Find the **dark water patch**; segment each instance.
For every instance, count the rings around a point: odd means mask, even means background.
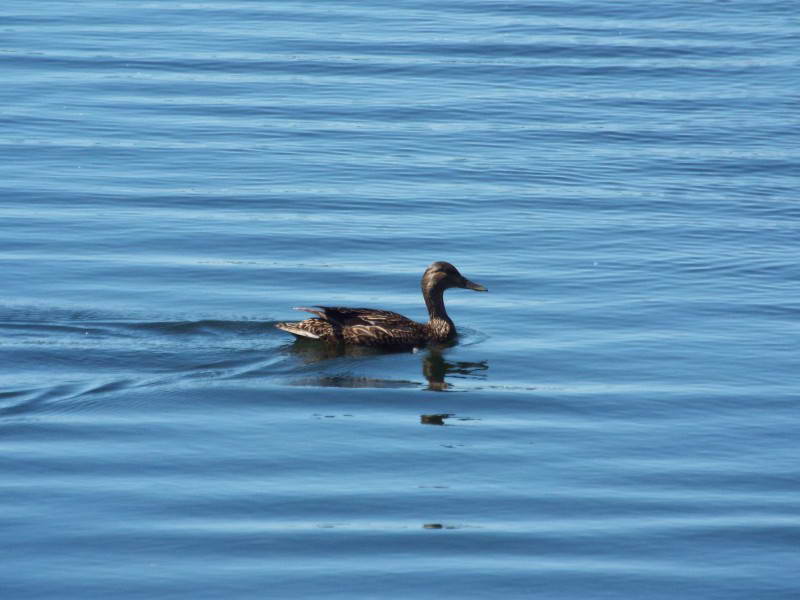
[[[271,333],[274,322],[233,321],[211,320],[201,320],[199,321],[169,322],[135,323],[119,323],[118,325],[129,330],[147,332],[167,336],[195,335],[200,336],[222,336],[249,335]]]

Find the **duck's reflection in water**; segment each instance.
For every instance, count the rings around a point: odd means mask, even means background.
[[[445,420],[455,415],[451,413],[442,413],[440,414],[424,414],[420,415],[420,423],[428,425],[445,425]]]
[[[453,386],[445,380],[446,375],[452,378],[476,378],[485,379],[484,371],[488,369],[487,361],[471,362],[464,361],[450,362],[445,360],[441,349],[435,348],[430,348],[423,357],[422,366],[422,372],[428,382],[428,389],[435,391],[445,391]]]
[[[453,386],[446,378],[477,379],[485,379],[488,366],[487,361],[472,362],[464,361],[447,361],[444,356],[447,346],[427,347],[420,352],[422,374],[427,382],[426,390],[443,391],[450,390]],[[393,352],[382,349],[363,347],[326,344],[313,340],[298,339],[289,348],[290,352],[302,359],[305,365],[338,358],[361,358],[382,355]],[[419,386],[419,382],[405,379],[387,379],[353,375],[347,368],[344,372],[317,374],[311,377],[304,377],[294,382],[299,385],[317,385],[327,387],[380,387],[389,388],[406,387],[413,388]],[[350,363],[350,367],[358,367],[358,363]],[[397,351],[404,353],[408,351]]]

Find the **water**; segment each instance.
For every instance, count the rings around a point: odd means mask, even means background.
[[[3,3],[0,162],[0,459],[2,463],[0,587],[8,598],[630,598],[777,599],[797,597],[798,481],[796,442],[798,372],[797,227],[797,16],[794,2],[524,2],[394,3],[11,1]],[[330,352],[312,342],[295,342],[273,324],[300,316],[290,307],[313,304],[374,306],[425,319],[418,277],[433,260],[449,260],[490,293],[450,290],[445,301],[461,333],[457,346],[414,353]]]

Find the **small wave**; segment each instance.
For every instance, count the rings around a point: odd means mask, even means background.
[[[0,401],[9,399],[14,401],[0,406],[0,417],[13,417],[22,416],[40,411],[42,407],[51,403],[73,397],[80,391],[81,387],[75,384],[61,384],[61,385],[5,391],[0,396]]]
[[[458,344],[461,346],[470,346],[482,343],[490,338],[490,336],[484,332],[466,327],[459,327],[459,339]]]

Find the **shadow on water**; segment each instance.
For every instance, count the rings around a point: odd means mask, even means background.
[[[452,343],[447,345],[426,347],[420,354],[422,374],[427,382],[426,389],[432,391],[447,391],[454,387],[447,379],[460,378],[485,379],[485,371],[489,368],[487,361],[472,362],[468,361],[449,361],[445,359],[445,352],[456,344]],[[289,351],[308,365],[320,362],[338,359],[358,359],[393,354],[408,354],[409,350],[392,350],[363,347],[325,344],[315,340],[298,339],[289,347]],[[391,379],[357,376],[347,373],[321,374],[296,380],[294,385],[317,385],[325,387],[370,387],[397,388],[401,387],[418,388],[419,382],[406,379]]]

